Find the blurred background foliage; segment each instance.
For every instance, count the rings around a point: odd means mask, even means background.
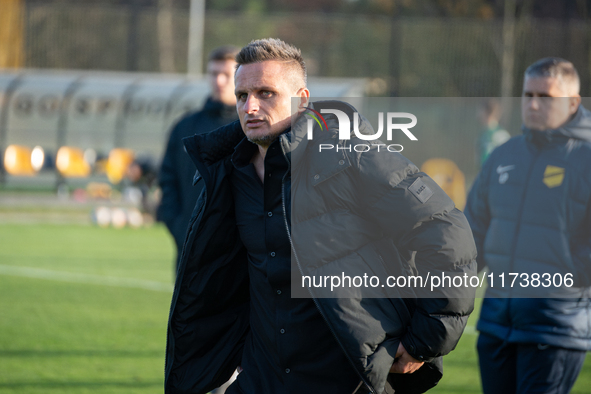
[[[231,44],[242,46],[252,39],[272,36],[281,38],[302,48],[311,76],[369,78],[368,96],[410,96],[415,97],[520,95],[523,69],[543,56],[561,56],[573,61],[581,73],[582,95],[588,95],[591,82],[591,29],[588,22],[591,12],[590,0],[245,0],[214,0],[205,2],[204,53],[220,45]],[[187,71],[187,62],[190,0],[26,0],[23,7],[24,43],[23,67],[183,73]],[[511,31],[509,49],[505,34],[509,26]],[[512,86],[503,90],[503,79]],[[171,18],[160,20],[164,12]]]
[[[296,12],[304,10],[311,12],[342,13],[347,14],[415,16],[458,17],[473,17],[484,19],[502,17],[504,12],[505,0],[215,0],[206,2],[207,10],[229,11],[236,12],[252,11],[261,12]],[[529,16],[541,18],[575,19],[583,19],[588,16],[591,9],[591,2],[587,0],[516,0],[517,14],[521,16]],[[120,5],[127,6],[156,7],[161,6],[163,0],[26,0],[30,4],[39,3],[50,4]],[[191,0],[173,0],[172,4],[175,8],[188,10]]]

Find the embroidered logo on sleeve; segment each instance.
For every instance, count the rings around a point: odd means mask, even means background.
[[[564,168],[548,165],[544,172],[543,178],[543,182],[548,188],[552,188],[560,186],[564,180],[565,170]]]
[[[421,203],[425,203],[433,195],[433,191],[423,182],[421,178],[417,178],[408,188],[408,189]]]

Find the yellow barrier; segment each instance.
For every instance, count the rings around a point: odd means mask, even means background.
[[[4,157],[4,166],[8,174],[22,176],[31,176],[35,174],[44,167],[45,161],[45,154],[43,150],[40,146],[36,146],[33,150],[26,146],[13,144],[7,147]],[[57,151],[55,165],[60,174],[65,177],[88,177],[92,172],[92,168],[85,158],[83,150],[79,148],[68,146],[63,146]],[[111,150],[105,163],[97,162],[97,167],[99,174],[103,168],[111,184],[118,184],[126,175],[129,165],[133,163],[134,159],[134,152],[130,149],[120,148],[116,148]]]
[[[9,145],[6,150],[4,156],[4,166],[7,172],[12,175],[23,176],[30,176],[35,175],[36,172],[31,163],[31,149],[25,146],[19,145]]]
[[[134,153],[132,150],[123,148],[115,148],[110,151],[107,163],[106,170],[107,176],[110,182],[114,184],[118,184],[122,180],[126,173],[127,169],[134,159]]]
[[[56,167],[63,177],[86,177],[90,175],[91,171],[91,167],[84,159],[84,154],[82,150],[78,148],[64,146],[59,149],[56,156]]]

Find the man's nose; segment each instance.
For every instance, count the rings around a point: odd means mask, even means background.
[[[259,110],[259,103],[255,96],[253,95],[248,95],[247,99],[245,100],[244,107],[244,111],[247,113],[253,113]]]
[[[531,97],[530,100],[529,105],[530,109],[534,110],[538,110],[540,105],[539,100],[539,98],[535,97]]]

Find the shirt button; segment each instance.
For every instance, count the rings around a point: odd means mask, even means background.
[[[275,257],[276,255],[276,253],[275,252],[271,252],[270,255],[271,257]]]
[[[281,293],[281,290],[277,290],[276,293],[279,295],[281,295],[282,291]]]
[[[268,216],[271,217],[273,216],[273,213],[272,212],[268,212]]]
[[[317,180],[321,177],[317,174],[315,176],[314,174],[314,179]]]
[[[291,372],[289,368],[287,368],[286,370],[285,368],[285,373],[289,374]]]
[[[280,329],[280,333],[283,334],[285,333],[285,329]]]
[[[339,163],[339,165],[344,165],[345,163],[345,161],[344,160],[340,160]]]

